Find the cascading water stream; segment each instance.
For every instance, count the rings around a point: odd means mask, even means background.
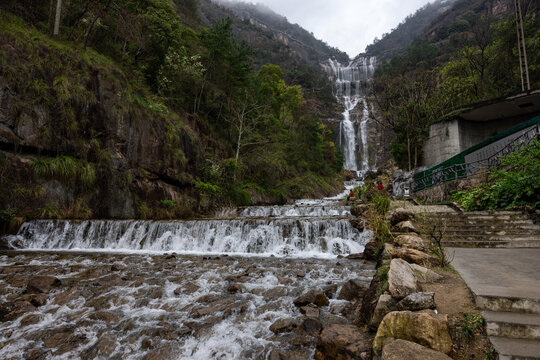
[[[375,69],[376,57],[360,57],[350,62],[346,67],[334,59],[328,60],[328,63],[323,65],[329,75],[335,83],[334,94],[344,108],[343,117],[339,129],[339,143],[342,149],[344,157],[344,168],[357,172],[357,175],[363,174],[370,170],[369,155],[368,132],[368,123],[370,118],[368,106],[366,98],[366,91],[367,83],[372,79]],[[359,121],[351,119],[352,113],[360,103],[362,106],[362,115]],[[360,153],[360,160],[357,158]]]

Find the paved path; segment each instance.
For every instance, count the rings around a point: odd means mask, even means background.
[[[452,265],[459,273],[473,293],[478,296],[489,296],[534,299],[540,299],[540,249],[536,248],[502,249],[476,248],[448,248],[447,252]]]

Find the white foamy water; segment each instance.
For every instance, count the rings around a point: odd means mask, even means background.
[[[293,333],[276,336],[269,329],[270,325],[280,318],[292,318],[301,323],[303,316],[293,304],[294,298],[311,289],[325,289],[331,284],[338,284],[338,290],[330,293],[330,306],[322,308],[321,322],[344,322],[339,311],[332,313],[332,307],[341,308],[346,302],[335,299],[340,285],[349,279],[356,278],[369,282],[374,273],[374,265],[360,261],[307,259],[300,262],[294,259],[260,258],[254,263],[249,257],[222,257],[209,259],[198,256],[179,256],[171,259],[166,256],[129,255],[26,253],[14,257],[0,256],[0,302],[11,300],[23,292],[25,281],[37,275],[61,276],[62,285],[46,294],[46,304],[13,320],[0,322],[0,359],[25,359],[40,353],[45,359],[152,359],[156,358],[177,359],[266,359],[275,348],[299,359],[312,359],[317,338]],[[302,337],[305,344],[299,347],[289,344],[296,337]],[[231,284],[238,284],[240,290],[232,293],[228,289]]]

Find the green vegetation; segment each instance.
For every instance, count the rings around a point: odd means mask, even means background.
[[[466,341],[469,342],[475,337],[476,333],[483,330],[484,320],[482,316],[478,314],[470,314],[466,312],[463,312],[463,318],[458,324],[459,335]]]
[[[456,1],[449,10],[441,15],[401,54],[396,56],[378,68],[373,85],[374,98],[380,107],[383,125],[393,130],[396,136],[392,144],[392,155],[400,167],[410,170],[421,165],[423,143],[427,136],[429,125],[442,119],[450,119],[472,103],[515,94],[521,91],[521,81],[518,68],[519,61],[513,10],[503,14],[492,15],[487,2],[471,1]],[[540,26],[539,5],[529,1],[524,3],[523,8],[525,35],[529,57],[531,85],[533,89],[540,87],[540,35],[537,30]],[[399,28],[387,38],[399,37],[403,29]],[[372,46],[375,53],[378,47],[378,43]]]
[[[538,208],[540,205],[540,200],[538,196],[540,192],[540,142],[534,140],[531,144],[516,151],[505,158],[501,159],[501,166],[490,171],[487,182],[462,191],[458,191],[453,194],[453,200],[458,202],[465,210],[470,211],[492,209],[512,209],[524,206],[530,206]]]
[[[1,193],[2,209],[18,208],[18,215],[45,217],[108,215],[108,206],[93,200],[100,197],[109,199],[111,192],[129,197],[137,216],[145,218],[193,217],[194,212],[207,212],[226,204],[247,205],[253,202],[283,202],[292,197],[310,196],[331,192],[342,165],[342,156],[333,142],[334,134],[320,121],[335,104],[328,81],[320,68],[282,51],[285,46],[265,34],[265,48],[253,50],[235,36],[233,30],[242,27],[258,35],[265,31],[236,19],[213,19],[213,27],[201,27],[196,3],[167,0],[120,1],[110,0],[74,0],[63,4],[58,34],[53,35],[54,13],[49,11],[49,2],[7,0],[0,5],[0,74],[12,94],[8,115],[14,124],[24,124],[32,139],[24,139],[35,156],[28,170],[18,172],[16,179],[0,178],[3,189],[40,188],[49,180],[57,180],[74,195],[63,203],[50,201],[44,193],[33,192],[16,201],[6,190]],[[330,51],[327,45],[314,41],[308,54]],[[182,200],[173,201],[162,186],[174,189]],[[274,59],[285,67],[262,63],[260,59]],[[306,43],[311,35],[296,29]],[[262,56],[259,51],[269,51],[270,56]],[[34,207],[21,203],[23,198]],[[7,167],[16,166],[11,160]]]

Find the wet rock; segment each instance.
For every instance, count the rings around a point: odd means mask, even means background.
[[[99,311],[89,315],[89,319],[101,321],[108,323],[115,323],[119,321],[120,317],[114,313],[109,311]]]
[[[43,316],[39,314],[30,314],[25,316],[21,319],[20,324],[23,326],[33,325],[39,323],[43,318]]]
[[[4,322],[7,321],[11,321],[28,312],[36,311],[36,309],[29,301],[25,300],[16,300],[13,302],[7,302],[0,304],[0,321]]]
[[[262,293],[262,296],[267,299],[278,299],[282,297],[287,295],[287,288],[282,286],[280,286],[267,290]]]
[[[118,271],[122,271],[126,269],[126,266],[123,265],[119,263],[114,263],[111,267],[111,271],[115,272]]]
[[[107,358],[113,353],[116,349],[117,338],[113,335],[109,335],[105,336],[102,336],[99,340],[96,346],[99,354]]]
[[[446,317],[436,317],[426,313],[406,311],[396,311],[386,315],[379,327],[373,343],[373,347],[376,353],[380,354],[385,340],[389,338],[401,339],[414,342],[440,352],[447,354],[452,350],[452,340],[449,334]]]
[[[156,287],[158,288],[153,288],[153,289],[149,291],[148,296],[151,299],[160,299],[163,297],[164,293],[163,289],[160,287]]]
[[[360,217],[362,216],[369,210],[370,206],[369,204],[358,204],[353,206],[352,206],[350,211],[353,216]]]
[[[144,356],[143,360],[168,360],[177,357],[176,350],[173,344],[163,344],[157,349],[153,350],[149,352]]]
[[[384,341],[381,360],[400,360],[404,359],[411,360],[450,360],[451,358],[442,353],[409,341],[398,339],[389,338]]]
[[[356,254],[351,254],[346,257],[347,259],[354,260],[360,260],[364,259],[364,253],[354,253]]]
[[[46,304],[48,300],[48,296],[45,294],[34,294],[36,295],[27,296],[26,299],[27,300],[33,305],[36,307],[38,307],[42,306]]]
[[[440,266],[440,259],[436,257],[429,255],[424,252],[414,249],[409,249],[403,248],[401,249],[396,249],[393,254],[393,257],[400,258],[408,262],[417,264],[423,266]]]
[[[269,328],[273,333],[278,334],[288,332],[290,332],[295,329],[298,325],[294,320],[289,318],[285,319],[281,318],[283,319],[279,319],[272,324]]]
[[[374,239],[372,239],[365,245],[363,255],[366,260],[376,261],[378,260],[379,248],[379,243]]]
[[[279,350],[275,349],[274,349],[269,353],[268,358],[268,360],[289,360],[289,357],[283,352]]]
[[[206,307],[198,309],[195,312],[195,317],[201,317],[205,316],[230,309],[232,304],[233,304],[233,300],[231,299],[222,299],[224,300],[219,300],[211,303]]]
[[[319,335],[321,331],[323,326],[321,322],[321,321],[316,318],[312,317],[308,317],[303,320],[301,327],[307,334],[314,336],[318,336]]]
[[[78,292],[76,288],[71,288],[56,295],[55,296],[53,302],[58,305],[62,306],[66,304],[79,297]]]
[[[45,348],[56,349],[54,353],[55,355],[59,355],[73,350],[79,346],[88,343],[88,340],[85,334],[73,334],[73,328],[69,327],[63,327],[63,328],[51,330],[50,335],[44,340],[43,344]]]
[[[301,270],[297,270],[299,271],[296,271],[295,275],[300,278],[304,278],[305,276],[305,271]]]
[[[410,220],[414,217],[414,213],[412,211],[404,209],[405,208],[399,208],[389,212],[386,216],[387,219],[393,226],[401,222]]]
[[[189,282],[187,283],[181,287],[178,287],[178,288],[174,290],[174,294],[178,296],[184,294],[185,294],[189,295],[194,293],[200,289],[200,287],[195,284],[191,282]]]
[[[410,264],[411,268],[413,269],[416,275],[419,282],[422,283],[429,283],[439,281],[443,279],[444,278],[440,275],[431,270],[421,266],[413,263],[414,264]]]
[[[363,219],[358,218],[354,218],[349,220],[352,226],[361,232],[364,230],[365,226],[365,220]]]
[[[149,338],[147,337],[143,339],[141,343],[141,348],[145,350],[151,349],[155,348],[154,347],[152,340]]]
[[[419,236],[415,234],[410,234],[408,235],[400,235],[395,238],[394,241],[395,244],[402,247],[412,249],[423,251],[427,248],[427,245],[425,241]]]
[[[358,327],[351,325],[346,325],[332,324],[323,329],[319,337],[316,350],[315,359],[319,360],[334,359],[341,359],[345,360],[354,359],[368,359],[370,354],[371,346],[371,340],[367,334],[361,331]]]
[[[400,259],[393,259],[390,265],[390,269],[388,273],[388,281],[389,291],[392,296],[397,299],[401,299],[411,294],[419,291],[419,286],[415,275],[412,269],[407,262]]]
[[[48,356],[49,358],[49,352],[46,352],[42,350],[36,349],[35,349],[26,353],[24,357],[25,360],[45,360]]]
[[[385,316],[389,313],[397,310],[397,302],[390,294],[386,293],[387,294],[382,294],[379,298],[369,325],[371,330],[376,330]]]
[[[110,274],[112,275],[107,275],[100,278],[95,281],[94,284],[96,286],[106,287],[110,287],[119,286],[123,284],[123,280],[120,276],[115,274]]]
[[[309,304],[305,306],[299,308],[300,312],[306,316],[307,317],[318,318],[320,314],[320,311],[318,307],[313,304]]]
[[[62,285],[61,281],[57,278],[52,276],[36,276],[29,281],[27,285],[26,292],[29,293],[47,293],[54,287],[58,287]]]
[[[343,284],[340,292],[337,299],[344,300],[352,300],[361,298],[369,286],[369,283],[363,280],[359,279],[351,279]]]
[[[240,292],[240,294],[243,290],[244,289],[242,285],[234,283],[228,286],[227,291],[230,293],[236,293]]]
[[[335,284],[327,286],[323,289],[324,294],[330,299],[334,298],[337,292],[338,288],[339,287]]]
[[[412,223],[411,221],[402,221],[395,225],[395,228],[400,232],[405,232],[418,233],[417,229],[416,228]]]
[[[409,295],[400,301],[397,305],[399,310],[404,310],[417,311],[427,309],[431,309],[435,308],[434,296],[434,292],[420,292],[414,293]]]
[[[329,301],[325,294],[320,291],[316,290],[312,290],[304,294],[294,300],[294,306],[301,307],[312,303],[318,306],[329,306]]]

